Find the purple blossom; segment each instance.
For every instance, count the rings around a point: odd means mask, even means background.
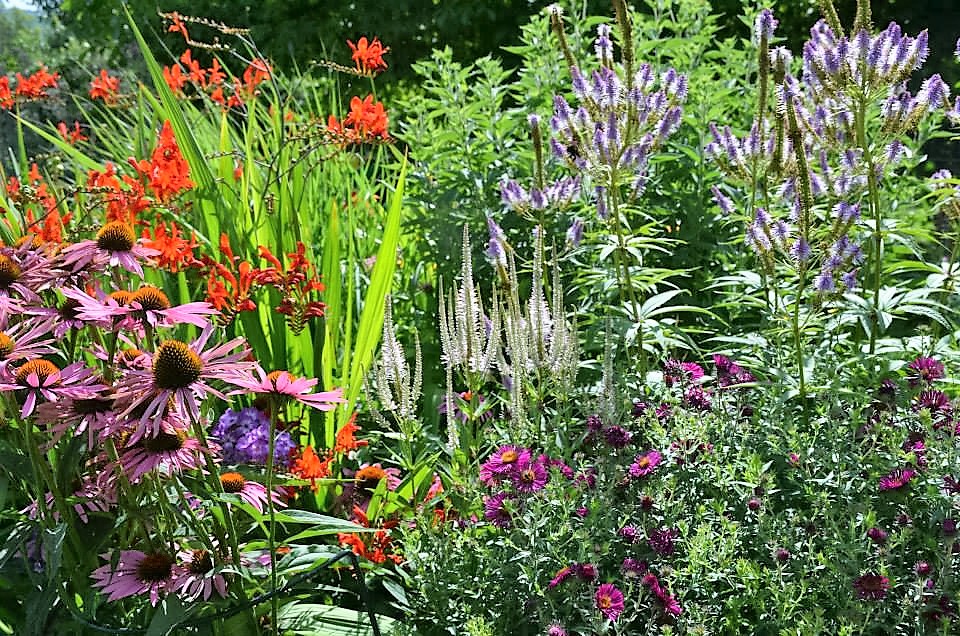
[[[714,199],[724,216],[729,216],[735,210],[734,205],[731,199],[723,194],[718,187],[714,185],[715,186],[711,186],[711,191]]]
[[[674,540],[676,536],[676,531],[670,528],[660,528],[648,532],[647,537],[647,543],[654,552],[661,556],[669,556],[673,554],[675,550],[675,545]]]
[[[608,445],[615,449],[621,449],[627,446],[631,442],[632,434],[625,429],[619,426],[610,426],[604,430],[604,439]]]
[[[579,218],[575,218],[567,231],[566,236],[568,242],[574,247],[579,246],[583,238],[584,232],[584,222]]]
[[[886,542],[888,535],[889,534],[880,528],[876,527],[871,527],[867,532],[867,536],[870,540],[879,545],[884,545]]]
[[[212,430],[211,435],[216,438],[222,448],[223,461],[228,464],[237,464],[246,463],[265,464],[269,449],[270,418],[258,408],[248,407],[238,411],[227,409]],[[275,462],[281,466],[288,466],[291,452],[296,446],[288,432],[278,431],[275,443]]]
[[[597,37],[595,45],[595,52],[599,61],[603,64],[610,62],[612,58],[613,49],[610,37],[611,30],[609,25],[605,24],[600,24],[597,29]]]
[[[662,454],[656,450],[652,450],[637,456],[629,468],[629,473],[631,477],[638,479],[649,475],[654,472],[656,468],[662,461]]]
[[[754,37],[757,42],[769,41],[773,36],[778,23],[770,9],[762,9],[755,20],[754,29]]]
[[[907,378],[911,386],[916,386],[919,382],[929,386],[935,381],[945,377],[945,372],[943,363],[932,358],[926,357],[919,357],[907,364],[908,374]]]
[[[711,394],[699,386],[694,386],[689,388],[684,392],[683,401],[686,406],[695,410],[702,411],[710,411],[712,407]]]
[[[879,480],[879,490],[883,491],[900,490],[907,486],[917,471],[909,468],[898,468],[893,471]]]
[[[502,528],[509,528],[512,522],[512,517],[510,511],[506,508],[506,503],[509,499],[509,494],[505,492],[501,492],[484,498],[484,515],[486,519],[496,526]]]

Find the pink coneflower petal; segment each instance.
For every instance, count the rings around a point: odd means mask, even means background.
[[[230,379],[231,383],[243,388],[250,392],[267,395],[272,395],[294,400],[313,408],[326,411],[336,408],[337,404],[345,403],[341,389],[337,388],[329,391],[319,392],[311,392],[319,381],[315,378],[299,378],[286,371],[274,371],[268,375],[258,364],[249,373],[238,374]],[[233,391],[231,395],[243,394],[245,391]]]
[[[170,590],[174,572],[174,560],[164,553],[154,553],[148,554],[135,550],[121,551],[115,567],[110,564],[111,556],[107,554],[100,555],[109,562],[95,571],[90,575],[94,580],[93,586],[108,596],[108,600],[113,601],[132,596],[148,594],[152,606],[156,606],[161,594]]]

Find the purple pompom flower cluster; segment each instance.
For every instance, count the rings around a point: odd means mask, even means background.
[[[237,411],[229,409],[223,414],[212,430],[212,435],[221,443],[224,462],[228,464],[265,464],[269,451],[270,418],[257,408],[249,407]],[[291,452],[297,447],[287,431],[278,431],[274,445],[274,459],[278,466],[286,467],[289,463]]]

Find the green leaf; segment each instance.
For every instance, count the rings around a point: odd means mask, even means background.
[[[146,636],[166,636],[171,633],[175,627],[188,617],[183,605],[176,595],[170,594],[163,598],[158,607],[156,612],[147,628]]]

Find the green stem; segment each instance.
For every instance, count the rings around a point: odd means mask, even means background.
[[[623,227],[620,221],[619,204],[619,189],[615,172],[611,174],[610,201],[610,213],[614,221],[614,227],[618,242],[618,248],[616,252],[616,263],[619,269],[618,278],[622,275],[620,290],[621,301],[624,300],[623,288],[626,287],[632,310],[632,317],[637,327],[637,340],[639,352],[639,371],[641,382],[645,382],[646,366],[643,326],[636,294],[632,282],[629,266],[627,261],[628,253],[626,249],[626,241]]]
[[[270,557],[270,564],[271,586],[274,591],[279,589],[276,563],[275,542],[275,512],[273,484],[274,480],[274,457],[277,426],[281,402],[279,397],[274,397],[271,402],[271,408],[270,427],[268,445],[268,454],[266,460],[266,484],[268,512],[270,522],[268,527],[267,544]],[[277,620],[279,604],[279,595],[274,595],[271,599],[271,629],[275,635],[279,634]]]

